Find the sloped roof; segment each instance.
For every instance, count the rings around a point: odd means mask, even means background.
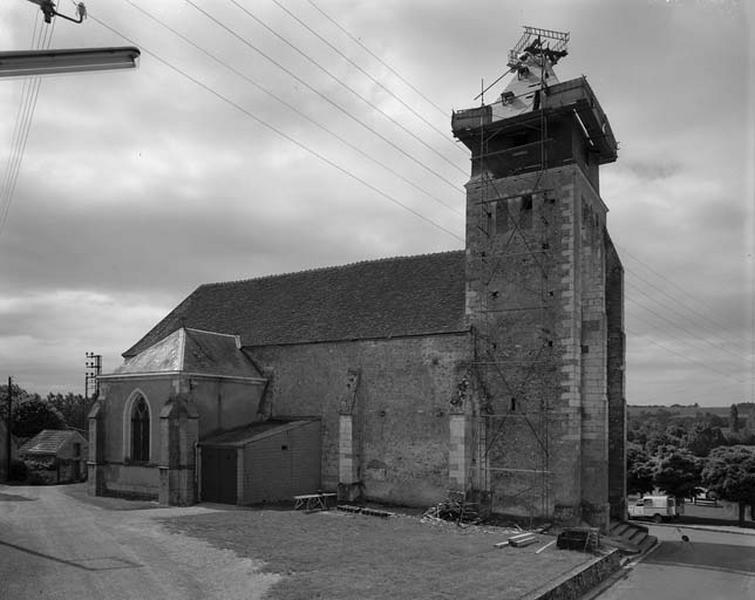
[[[198,443],[202,446],[232,446],[239,447],[255,441],[293,429],[312,422],[312,419],[301,419],[293,421],[273,420],[263,422],[253,423],[217,434],[209,436]]]
[[[241,377],[261,377],[259,372],[250,360],[238,347],[236,337],[232,335],[198,330],[181,327],[129,359],[113,373],[117,375],[143,373],[175,372],[180,371],[212,375],[221,375]]]
[[[464,251],[455,251],[408,257],[400,257],[239,281],[203,285],[198,288],[123,355],[128,358],[143,351],[181,326],[239,335],[243,346],[258,346],[456,332],[464,330],[465,280]]]
[[[19,450],[19,454],[55,454],[69,441],[73,438],[79,438],[81,442],[86,443],[86,440],[77,431],[71,430],[43,430],[34,437],[26,442]]]

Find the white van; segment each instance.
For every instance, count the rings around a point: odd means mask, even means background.
[[[645,496],[641,498],[634,503],[629,503],[628,510],[630,518],[647,518],[659,523],[664,520],[674,519],[678,518],[677,506],[674,498],[666,495],[658,495],[656,496]]]

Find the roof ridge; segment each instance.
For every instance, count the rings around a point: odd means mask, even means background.
[[[299,275],[307,273],[319,273],[329,271],[337,271],[366,264],[387,263],[413,259],[425,258],[431,256],[437,256],[464,253],[463,249],[449,250],[440,252],[379,258],[377,259],[368,259],[344,264],[319,267],[314,267],[309,269],[264,275],[244,279],[224,281],[201,284],[197,289],[220,286],[231,285],[242,283],[287,277],[294,275]]]
[[[182,327],[188,332],[190,332],[206,334],[236,338],[236,335],[208,330],[195,328],[191,327]]]

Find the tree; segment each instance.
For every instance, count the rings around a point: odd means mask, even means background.
[[[683,446],[686,442],[688,435],[687,429],[677,423],[666,426],[665,435],[668,440],[669,444],[679,447]]]
[[[637,444],[627,444],[626,456],[627,460],[626,472],[627,482],[627,492],[631,494],[644,494],[653,490],[654,485],[653,481],[654,463],[645,451]]]
[[[685,449],[678,449],[661,458],[655,471],[654,478],[654,484],[668,494],[673,496],[680,502],[694,494],[701,483],[700,475],[702,467],[701,460]]]
[[[714,414],[710,414],[706,420],[707,424],[711,427],[715,427],[722,428],[728,426],[728,421],[720,416]]]
[[[739,527],[744,526],[745,514],[745,506],[749,504],[752,512],[755,508],[755,453],[746,447],[740,446],[714,448],[710,454],[702,473],[702,483],[721,498],[733,502],[737,502],[739,506]]]
[[[14,408],[21,402],[29,398],[30,394],[15,384],[12,384],[12,399]],[[7,417],[7,409],[8,387],[7,385],[0,385],[0,416],[4,421]]]
[[[699,457],[706,457],[714,447],[726,445],[726,441],[720,429],[699,423],[697,423],[688,436],[686,446],[689,451]]]
[[[731,431],[735,433],[739,431],[739,423],[738,408],[736,404],[732,404],[730,408],[729,421],[729,426]]]
[[[87,431],[88,427],[88,414],[96,398],[85,399],[81,394],[74,394],[70,392],[64,395],[60,393],[55,394],[49,393],[45,400],[48,404],[56,409],[62,416],[68,426],[83,431]]]
[[[31,438],[44,429],[61,429],[66,427],[61,414],[48,404],[36,394],[30,395],[22,390],[18,396],[14,388],[14,401],[12,410],[11,429],[14,436],[21,438]],[[5,407],[3,407],[3,415],[5,416]]]

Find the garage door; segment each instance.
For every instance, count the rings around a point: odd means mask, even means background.
[[[224,448],[202,447],[201,455],[202,459],[201,470],[202,486],[201,495],[202,501],[232,504],[237,504],[237,450],[233,448]]]

